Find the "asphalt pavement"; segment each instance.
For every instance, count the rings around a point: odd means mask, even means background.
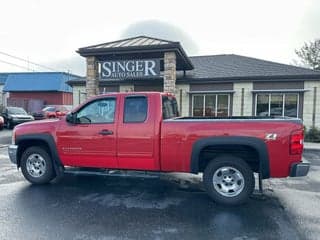
[[[320,214],[319,210],[320,174],[320,151],[306,150],[304,155],[305,159],[311,162],[312,166],[309,176],[305,178],[264,180],[265,190],[264,196],[254,194],[247,204],[236,207],[225,207],[212,202],[204,191],[199,176],[176,174],[146,175],[139,173],[127,174],[114,172],[107,176],[96,176],[73,174],[67,174],[53,183],[41,186],[34,186],[30,184],[23,178],[21,173],[9,162],[6,145],[1,145],[0,154],[0,239],[75,239],[82,240],[157,239],[225,239],[239,240],[319,239],[320,233]]]

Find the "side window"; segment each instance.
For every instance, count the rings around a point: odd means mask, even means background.
[[[131,97],[126,97],[125,101],[124,112],[124,122],[127,123],[134,123],[143,122],[146,120],[148,107],[147,98],[143,96],[129,96]]]
[[[115,112],[116,99],[114,98],[110,98],[108,99],[100,99],[88,104],[77,113],[77,120],[76,118],[77,123],[86,123],[84,124],[93,123],[112,123],[114,122]]]
[[[179,117],[179,113],[177,104],[176,99],[171,97],[165,96],[163,96],[162,99],[162,103],[163,119],[168,119],[172,118]]]

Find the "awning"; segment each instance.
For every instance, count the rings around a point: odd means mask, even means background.
[[[297,93],[311,91],[311,89],[265,89],[261,90],[252,90],[252,93]]]
[[[187,93],[192,94],[210,94],[210,93],[214,94],[225,93],[225,94],[227,93],[231,94],[229,93],[233,93],[236,91],[232,90],[211,90],[205,91],[205,90],[203,91],[187,91]]]

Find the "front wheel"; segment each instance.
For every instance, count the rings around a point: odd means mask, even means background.
[[[254,184],[255,184],[253,172],[248,164],[240,158],[233,156],[221,156],[214,159],[209,163],[205,169],[203,176],[203,180],[206,190],[212,199],[217,202],[222,204],[229,205],[238,205],[246,202],[252,193],[254,189]]]
[[[7,125],[8,130],[9,129],[13,129],[14,127],[14,125],[12,121],[10,120],[8,120]]]
[[[28,181],[34,184],[42,184],[49,183],[55,177],[55,173],[53,167],[52,161],[50,155],[41,147],[33,146],[35,147],[30,147],[26,149],[24,153],[22,154],[21,163],[21,169],[24,176]]]

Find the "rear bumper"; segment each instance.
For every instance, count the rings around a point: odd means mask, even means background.
[[[309,171],[310,165],[309,163],[302,162],[300,163],[295,163],[291,165],[290,172],[290,177],[300,177],[305,176],[307,175]]]
[[[17,164],[17,152],[18,146],[16,145],[10,145],[8,148],[8,152],[10,160],[12,163]]]

